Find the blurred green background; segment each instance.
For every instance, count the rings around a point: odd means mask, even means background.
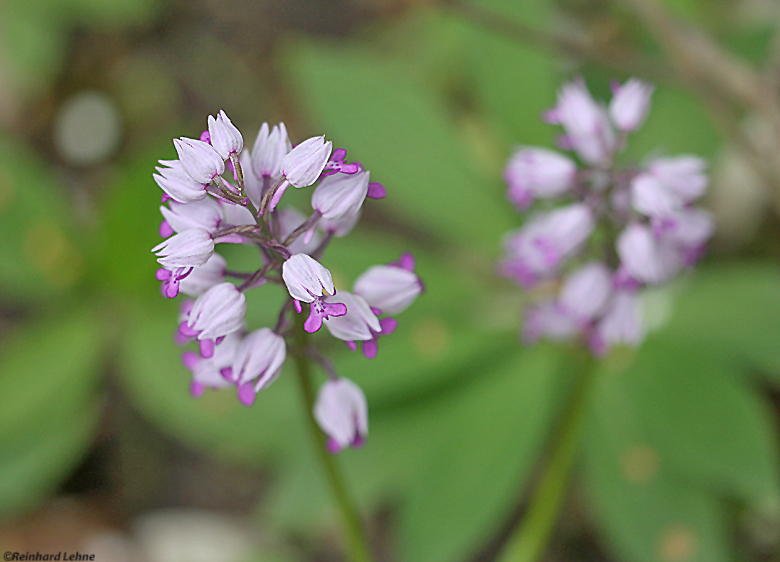
[[[601,0],[473,0],[469,3],[401,0],[193,0],[1,0],[0,15],[0,544],[3,550],[95,553],[99,562],[342,560],[336,514],[310,445],[295,379],[286,373],[248,409],[230,392],[212,392],[194,401],[172,337],[178,305],[160,296],[151,249],[158,241],[160,191],[150,177],[158,159],[174,158],[173,136],[197,137],[210,114],[224,108],[250,145],[262,121],[287,123],[293,143],[323,132],[388,188],[387,199],[369,203],[356,233],[331,245],[324,262],[344,287],[369,266],[413,251],[428,291],[405,313],[372,362],[321,337],[339,372],[360,384],[369,399],[371,434],[366,446],[338,458],[361,505],[380,561],[464,562],[493,560],[526,504],[578,370],[577,356],[567,348],[518,344],[522,292],[494,274],[502,234],[521,222],[505,199],[501,168],[516,144],[552,146],[555,130],[539,121],[562,81],[581,73],[597,97],[608,97],[609,81],[635,75],[659,82],[649,122],[633,138],[626,158],[639,160],[652,151],[699,154],[711,162],[712,189],[704,203],[718,218],[718,235],[698,272],[646,297],[653,332],[639,353],[616,353],[602,365],[573,485],[546,560],[561,561],[693,562],[780,561],[780,464],[778,426],[780,399],[780,176],[759,168],[773,157],[747,153],[750,141],[773,150],[761,113],[735,103],[725,109],[677,65],[630,3]],[[695,26],[749,66],[779,77],[776,0],[669,0],[664,6],[685,25]],[[251,329],[273,321],[280,296],[256,290],[248,317]],[[309,210],[303,193],[290,196],[302,210]]]

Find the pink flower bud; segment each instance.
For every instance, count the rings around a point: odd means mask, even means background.
[[[330,272],[315,260],[306,254],[295,254],[285,261],[282,267],[282,277],[291,296],[298,301],[310,303],[317,298],[335,294],[335,289]]]
[[[694,156],[680,156],[676,157],[659,158],[652,161],[648,166],[648,172],[659,182],[675,194],[685,203],[693,202],[704,194],[708,185],[708,178],[705,172],[707,164],[705,160]]]
[[[614,295],[603,318],[598,324],[590,342],[591,347],[596,355],[604,355],[615,345],[622,344],[634,346],[638,345],[643,341],[645,334],[641,302],[636,293],[621,291]]]
[[[650,101],[655,87],[636,78],[631,78],[624,84],[616,89],[609,107],[610,116],[617,127],[622,131],[629,132],[636,130],[642,125],[649,111]]]
[[[234,126],[223,110],[220,110],[216,119],[209,115],[207,119],[211,145],[223,160],[229,159],[231,154],[239,154],[243,149],[243,139],[241,134],[238,129]]]
[[[512,155],[505,169],[504,178],[509,187],[508,198],[521,210],[527,209],[536,198],[550,198],[562,195],[573,187],[576,171],[576,165],[572,160],[553,151],[541,148],[521,148]]]
[[[558,300],[561,306],[577,318],[585,320],[592,320],[600,314],[610,297],[612,289],[612,276],[608,268],[603,264],[594,262],[583,266],[565,279]]]
[[[306,187],[316,182],[328,161],[332,150],[332,142],[324,140],[324,136],[307,139],[292,149],[282,160],[281,166],[282,172],[290,184],[297,188]]]
[[[169,238],[156,246],[151,250],[158,256],[158,262],[168,269],[199,266],[207,262],[214,252],[214,243],[208,231],[200,228],[193,228]]]
[[[215,150],[211,145],[203,141],[185,138],[180,138],[173,141],[183,168],[190,177],[197,182],[204,184],[209,184],[215,176],[221,175],[224,171],[224,160]]]
[[[168,167],[155,167],[157,173],[152,175],[156,182],[170,198],[182,203],[187,203],[203,199],[207,196],[206,186],[202,183],[195,181],[185,170],[182,164],[179,160],[161,160],[158,162]]]
[[[239,399],[248,406],[254,402],[256,393],[270,385],[279,375],[286,357],[286,346],[283,338],[268,328],[262,328],[247,335],[241,343],[234,357],[231,376],[238,386]]]
[[[631,187],[631,204],[635,210],[647,216],[654,217],[661,217],[682,209],[684,202],[676,193],[669,189],[654,176],[648,173],[641,173],[632,180]]]
[[[583,160],[590,164],[596,165],[603,164],[611,159],[616,147],[615,135],[605,109],[594,101],[582,79],[578,79],[563,86],[559,93],[556,107],[547,114],[548,122],[562,125],[565,129],[567,144],[576,151]]]
[[[161,206],[160,210],[165,219],[175,232],[179,233],[194,228],[200,228],[212,233],[216,231],[220,224],[223,218],[222,208],[218,202],[212,198],[206,198],[202,200],[184,204],[173,201],[169,202],[169,207]]]
[[[364,171],[353,174],[345,174],[339,173],[325,178],[316,188],[312,197],[312,207],[321,213],[324,218],[330,220],[339,220],[351,215],[356,214],[361,207],[366,197],[369,181],[369,171]]]
[[[360,388],[350,380],[342,378],[325,382],[321,389],[314,407],[314,417],[321,428],[330,438],[329,447],[332,452],[336,453],[347,447],[360,445],[368,434],[368,417],[366,397]]]
[[[505,246],[508,254],[503,263],[503,273],[528,286],[533,285],[538,279],[545,278],[555,273],[563,262],[577,252],[581,246],[590,235],[594,227],[594,220],[590,209],[584,204],[573,204],[537,216],[519,230],[509,234],[505,241]]]
[[[252,169],[258,178],[268,177],[275,179],[281,176],[281,167],[282,161],[292,148],[285,125],[281,123],[270,131],[268,123],[263,123],[259,132],[252,150],[251,161]]]
[[[618,255],[626,272],[636,280],[650,284],[656,284],[668,280],[682,269],[684,264],[682,252],[667,240],[655,238],[650,228],[644,225],[634,224],[627,227],[619,236],[616,244]]]
[[[197,339],[202,340],[209,339],[213,340],[238,330],[242,327],[246,308],[246,300],[244,294],[239,291],[235,285],[227,282],[214,286],[196,299],[185,323],[187,328],[197,333]]]
[[[378,265],[370,268],[355,281],[353,289],[356,294],[364,298],[370,306],[381,310],[383,314],[394,315],[401,313],[409,307],[423,290],[423,285],[418,276],[413,272],[400,267]]]

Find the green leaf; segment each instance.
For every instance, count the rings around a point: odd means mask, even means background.
[[[75,416],[54,427],[52,431],[24,443],[22,447],[0,453],[0,518],[9,518],[29,509],[54,491],[59,484],[81,460],[92,442],[102,408],[100,402],[93,401],[82,404]]]
[[[673,315],[667,329],[689,339],[695,339],[707,346],[707,352],[717,356],[739,360],[759,367],[776,381],[780,380],[780,271],[774,266],[740,264],[701,269],[675,301]]]
[[[695,486],[705,486],[720,497],[737,498],[752,505],[780,509],[780,478],[777,473],[780,457],[777,446],[778,436],[768,405],[763,402],[745,379],[737,376],[732,365],[709,353],[707,349],[681,341],[677,336],[653,338],[645,344],[626,375],[625,389],[649,440],[657,450],[662,463]]]
[[[63,196],[64,188],[50,172],[47,165],[29,147],[0,131],[0,235],[4,241],[0,248],[0,291],[14,298],[34,298],[34,302],[43,302],[73,286],[83,274],[83,257],[73,232],[68,203]]]
[[[301,45],[289,63],[295,80],[307,93],[308,109],[313,113],[319,126],[340,145],[344,146],[372,172],[372,179],[384,183],[389,195],[383,202],[393,213],[419,228],[432,229],[449,239],[468,244],[481,243],[494,247],[501,234],[512,226],[512,213],[503,196],[500,185],[483,186],[484,181],[465,160],[468,156],[463,136],[431,85],[426,83],[419,62],[372,52],[358,45],[339,46],[320,43]],[[475,220],[486,216],[492,217],[490,221]]]
[[[585,472],[587,486],[595,519],[616,559],[632,562],[669,562],[677,559],[692,562],[725,562],[731,558],[727,541],[728,531],[722,507],[709,491],[685,482],[674,474],[666,458],[644,431],[633,401],[631,389],[633,370],[604,373],[596,389],[591,419],[585,439]]]
[[[100,409],[96,399],[100,363],[101,339],[98,327],[93,317],[81,314],[48,322],[12,335],[4,341],[0,353],[0,384],[4,390],[0,398],[0,515],[4,516],[27,508],[50,492],[80,459],[91,442],[92,432]]]

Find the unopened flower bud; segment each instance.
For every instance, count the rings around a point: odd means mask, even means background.
[[[192,228],[175,235],[156,246],[152,250],[158,257],[157,261],[168,269],[199,266],[207,262],[214,252],[214,243],[209,232],[201,228]]]
[[[185,170],[180,160],[160,160],[159,163],[168,167],[155,167],[157,173],[152,175],[156,182],[167,195],[174,200],[181,203],[187,203],[204,199],[207,193],[205,184],[195,181]]]
[[[369,181],[369,171],[365,171],[352,174],[335,174],[324,179],[315,190],[312,197],[312,207],[328,220],[339,220],[347,216],[356,214],[361,207],[366,197]]]
[[[560,293],[558,301],[563,308],[578,318],[586,320],[592,320],[602,311],[610,296],[612,287],[612,276],[608,268],[600,263],[591,263],[582,267],[566,278]]]
[[[590,164],[597,165],[602,164],[610,160],[615,149],[615,136],[605,109],[593,100],[583,80],[578,79],[563,86],[559,93],[556,107],[547,113],[547,122],[563,125],[566,135],[566,144],[575,150],[583,160]]]
[[[269,134],[269,126],[266,122],[261,127],[252,150],[251,161],[252,169],[258,178],[266,177],[275,179],[281,176],[281,167],[282,161],[292,148],[285,125],[282,123],[275,125]]]
[[[610,104],[609,111],[612,120],[619,129],[626,132],[630,132],[639,128],[645,120],[649,110],[651,98],[655,87],[636,78],[631,78],[625,84],[617,87]]]
[[[231,333],[241,328],[246,310],[246,300],[244,294],[239,291],[235,285],[226,282],[213,287],[196,299],[190,312],[185,322],[187,328],[197,333],[197,339],[202,340],[209,339],[213,340]]]
[[[708,178],[705,173],[706,167],[706,161],[698,157],[685,155],[676,157],[658,158],[649,163],[647,171],[664,186],[675,194],[685,203],[693,202],[704,194],[708,185]]]
[[[174,144],[184,169],[191,178],[197,182],[204,184],[209,184],[215,177],[224,173],[225,168],[223,159],[210,144],[199,140],[184,138],[179,139],[174,139]]]
[[[584,204],[573,204],[537,216],[517,232],[510,233],[505,242],[508,255],[503,264],[503,272],[508,276],[516,279],[527,286],[531,286],[540,279],[548,277],[555,272],[564,261],[577,252],[594,228],[594,221],[591,210]]]
[[[256,394],[261,390],[268,387],[279,375],[286,357],[286,346],[283,338],[268,328],[262,328],[247,335],[241,343],[234,357],[230,378],[235,381],[238,386],[238,395],[242,403],[248,406],[254,402]]]
[[[541,148],[521,148],[512,155],[505,169],[504,178],[508,186],[508,198],[521,210],[527,209],[536,198],[550,198],[562,195],[573,187],[576,171],[576,165],[572,160],[553,151]]]
[[[295,254],[285,261],[282,267],[282,276],[290,294],[296,300],[309,303],[319,297],[332,295],[336,292],[330,272],[318,262],[306,254]]]
[[[619,291],[613,297],[604,316],[596,327],[590,343],[593,352],[598,355],[604,355],[615,345],[622,344],[634,346],[641,344],[645,334],[641,302],[637,294],[626,291]]]
[[[223,218],[222,208],[218,202],[212,198],[207,198],[202,200],[184,204],[172,201],[168,203],[170,207],[161,206],[160,210],[167,222],[175,232],[180,233],[186,230],[194,228],[199,228],[204,229],[210,233],[216,231]]]
[[[324,136],[307,139],[292,149],[282,160],[281,166],[282,172],[290,184],[297,188],[306,187],[316,182],[329,159],[332,149],[332,142],[324,140]]]
[[[370,306],[381,310],[383,314],[395,315],[400,313],[410,306],[423,290],[423,286],[418,276],[412,271],[393,265],[388,266],[378,265],[370,268],[355,281],[353,289],[356,294],[364,298]]]
[[[331,452],[336,453],[348,447],[361,445],[368,434],[368,417],[366,397],[360,388],[347,378],[339,378],[325,383],[321,389],[314,407],[314,416],[318,424],[330,439],[328,445]]]
[[[223,110],[220,110],[216,119],[210,115],[208,117],[208,128],[211,145],[224,161],[229,159],[232,154],[240,154],[243,149],[243,139],[241,134],[238,129],[234,126]]]
[[[635,279],[644,283],[653,284],[664,282],[680,271],[684,264],[681,252],[665,239],[655,239],[650,228],[644,225],[635,224],[627,227],[619,236],[616,244],[618,255],[626,272]]]

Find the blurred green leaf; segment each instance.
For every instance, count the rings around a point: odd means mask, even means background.
[[[309,95],[306,100],[320,127],[340,145],[347,146],[353,155],[372,171],[372,179],[383,182],[388,190],[388,197],[383,203],[400,217],[412,224],[435,229],[441,234],[462,243],[484,243],[493,247],[502,233],[512,225],[512,209],[505,203],[500,185],[484,186],[484,181],[464,159],[467,155],[463,136],[430,84],[426,84],[415,61],[372,52],[358,45],[318,44],[301,44],[290,60],[290,67],[296,81]],[[487,222],[474,219],[490,215],[492,220]]]
[[[82,314],[47,322],[14,334],[3,342],[0,352],[0,384],[4,390],[0,398],[0,515],[5,516],[27,508],[50,492],[80,459],[89,445],[100,409],[96,399],[96,386],[100,363],[101,339],[95,318]]]
[[[63,22],[50,11],[29,8],[37,3],[10,1],[3,4],[3,16],[0,20],[0,47],[8,65],[7,87],[19,93],[28,93],[40,90],[53,79],[65,54],[65,32]]]
[[[603,372],[595,393],[590,424],[585,439],[585,465],[588,489],[595,518],[615,558],[632,562],[667,562],[671,560],[684,560],[692,562],[717,562],[731,560],[726,538],[728,534],[724,511],[709,491],[682,480],[673,473],[666,458],[648,438],[636,411],[631,389],[633,370],[615,372]]]
[[[632,163],[642,162],[653,156],[687,154],[708,157],[714,156],[721,144],[721,139],[711,119],[703,107],[701,101],[687,93],[659,85],[653,95],[650,113],[646,122],[638,132],[630,137],[623,160]]]
[[[768,408],[744,379],[735,376],[733,366],[698,346],[683,342],[677,336],[653,338],[645,344],[627,373],[626,392],[648,439],[657,450],[662,463],[695,486],[707,487],[718,496],[736,498],[755,506],[768,505],[780,510],[780,480],[776,468],[780,463],[778,448],[778,435]]]
[[[759,367],[776,381],[780,382],[780,280],[780,271],[777,267],[754,264],[738,264],[727,266],[704,268],[698,271],[689,284],[673,303],[673,315],[666,329],[686,339],[694,339],[705,345],[707,353]]]
[[[10,517],[30,508],[53,492],[56,487],[80,461],[92,442],[102,408],[100,403],[93,401],[81,405],[80,411],[66,422],[58,425],[51,432],[40,436],[36,439],[24,443],[22,448],[14,450],[11,455],[6,451],[0,452],[0,518]]]
[[[0,245],[0,290],[12,297],[35,299],[31,302],[44,302],[74,285],[83,273],[83,256],[74,234],[68,203],[65,198],[63,186],[51,173],[47,164],[40,157],[18,140],[0,132],[0,235],[3,241]]]

